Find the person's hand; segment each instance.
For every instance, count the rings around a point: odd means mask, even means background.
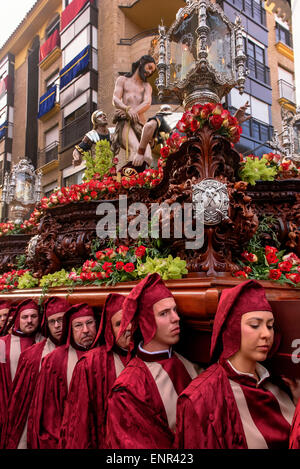
[[[116,109],[115,114],[116,112],[117,117],[122,118],[126,118],[126,112],[120,109]]]
[[[252,116],[249,114],[250,115],[246,115],[246,112],[249,106],[249,101],[247,101],[244,106],[240,107],[236,112],[234,115],[234,116],[238,121],[240,125],[244,122],[250,119],[251,119]]]
[[[74,167],[79,166],[82,162],[82,157],[80,153],[77,149],[74,149],[73,154],[73,158],[72,163]]]
[[[143,155],[136,153],[135,153],[133,157],[132,162],[134,166],[141,166],[143,164],[144,160],[144,155]]]
[[[134,110],[129,109],[131,110],[128,111],[128,115],[133,122],[138,122],[139,118],[138,112],[137,114]]]
[[[289,387],[293,397],[294,404],[297,405],[298,401],[300,397],[300,379],[292,379],[282,376],[281,377],[281,378],[287,385]]]

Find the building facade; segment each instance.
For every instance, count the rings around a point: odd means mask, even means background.
[[[187,3],[183,0],[88,0],[38,0],[18,27],[0,50],[0,185],[3,181],[4,173],[24,155],[30,158],[37,169],[41,169],[44,195],[48,195],[57,187],[81,182],[85,163],[75,169],[72,165],[72,154],[74,147],[91,128],[91,115],[96,108],[107,112],[111,128],[114,110],[112,101],[115,79],[121,74],[131,70],[131,64],[144,54],[154,53],[157,41],[158,27],[162,20],[167,27],[172,23],[178,10]],[[293,113],[293,58],[290,17],[276,17],[276,12],[262,0],[216,0],[233,22],[237,13],[241,15],[245,31],[244,37],[249,71],[245,92],[241,97],[235,88],[226,99],[226,104],[232,111],[249,100],[252,119],[243,125],[243,135],[238,148],[243,153],[261,154],[270,150],[265,143],[271,138],[274,125],[279,131],[281,124],[281,110],[283,106]],[[151,79],[153,90],[153,102],[147,116],[155,114],[159,107],[154,75]],[[183,112],[178,102],[172,103],[173,111]],[[2,220],[7,215],[3,211]]]

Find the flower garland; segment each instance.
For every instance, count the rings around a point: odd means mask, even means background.
[[[71,273],[63,269],[54,273],[43,276],[40,280],[34,277],[29,269],[21,270],[15,270],[6,273],[0,276],[0,292],[5,292],[15,289],[26,289],[36,287],[42,288],[44,294],[50,288],[63,286],[68,288],[72,288],[82,285],[114,285],[117,283],[136,280],[143,278],[149,273],[158,272],[164,280],[173,279],[179,279],[188,272],[186,268],[186,261],[182,260],[178,257],[174,258],[170,255],[166,258],[154,248],[147,247],[143,245],[128,247],[120,244],[120,246],[106,249],[95,253],[95,259],[87,260],[80,269],[72,269]]]
[[[176,126],[177,130],[181,133],[185,133],[185,136],[175,132],[171,136],[167,141],[165,146],[160,150],[161,156],[159,162],[159,166],[164,166],[166,160],[170,154],[176,152],[189,136],[195,133],[205,125],[207,125],[216,133],[225,137],[233,144],[239,141],[242,129],[235,117],[231,115],[229,111],[224,109],[220,103],[217,104],[207,103],[203,105],[199,104],[195,104],[192,109],[184,113]]]

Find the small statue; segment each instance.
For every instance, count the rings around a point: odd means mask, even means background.
[[[101,140],[108,140],[111,144],[111,140],[110,133],[108,128],[108,124],[107,115],[101,110],[96,110],[92,115],[91,119],[93,126],[93,130],[89,131],[83,138],[80,144],[75,146],[73,153],[73,166],[77,166],[82,163],[82,159],[83,153],[90,150],[93,144],[94,144]]]

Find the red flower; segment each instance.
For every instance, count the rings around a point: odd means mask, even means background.
[[[246,251],[244,251],[241,255],[246,261],[251,262],[257,262],[258,259],[256,255],[248,252]]]
[[[290,272],[290,271],[293,266],[293,264],[291,262],[287,261],[283,261],[278,264],[279,269],[283,272]]]
[[[107,257],[112,258],[116,256],[116,255],[115,251],[111,248],[107,248],[106,250],[105,248],[105,253]]]
[[[243,270],[248,274],[252,272],[252,268],[249,266],[245,266]]]
[[[219,115],[214,115],[209,118],[210,125],[211,125],[213,129],[218,130],[222,126],[223,120],[221,116]]]
[[[192,114],[193,112],[194,116],[199,116],[203,107],[201,104],[196,104],[194,106],[193,104],[192,110]]]
[[[97,251],[99,252],[96,252],[96,258],[99,260],[104,259],[105,255],[105,253],[101,251]]]
[[[104,262],[103,266],[102,264],[102,269],[105,271],[110,270],[112,266],[112,263],[110,262]]]
[[[293,282],[296,283],[300,283],[300,273],[287,273],[286,275],[286,279],[287,278]]]
[[[129,273],[135,270],[135,267],[133,263],[126,263],[124,266],[124,270]]]
[[[169,147],[165,146],[166,147],[161,148],[160,153],[162,158],[167,158],[169,155],[170,151]]]
[[[116,250],[118,254],[123,254],[121,255],[126,256],[127,253],[129,249],[127,246],[121,245],[116,249]]]
[[[146,248],[144,246],[140,246],[138,247],[137,247],[134,253],[136,257],[140,257],[142,258],[146,253]]]
[[[274,253],[270,252],[271,253],[266,254],[266,257],[268,264],[274,264],[278,262],[279,260]]]
[[[118,262],[116,262],[116,270],[120,271],[121,270],[123,269],[124,265],[124,263],[120,261]]]
[[[271,253],[276,254],[278,251],[278,249],[274,247],[270,246],[266,245],[268,246],[265,246],[265,252],[266,254]]]
[[[92,191],[91,193],[91,197],[94,199],[97,199],[98,195],[96,191]]]
[[[281,279],[280,278],[282,274],[283,273],[279,270],[281,269],[270,269],[269,274],[269,278],[275,280]]]
[[[176,126],[177,129],[181,132],[185,132],[187,129],[187,124],[181,120],[179,120]]]
[[[200,122],[195,119],[191,122],[191,123],[190,127],[192,132],[196,132],[198,130],[200,126]]]
[[[244,271],[238,271],[232,274],[236,277],[248,278],[248,276],[246,272]]]

